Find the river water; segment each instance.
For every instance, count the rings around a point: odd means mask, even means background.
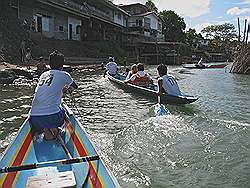
[[[84,71],[77,71],[72,74],[79,86],[79,90],[74,93],[74,99],[66,99],[67,103],[77,115],[83,126],[91,138],[100,154],[109,168],[117,178],[121,186],[126,188],[133,187],[150,187],[154,188],[177,187],[216,187],[220,188],[241,187],[249,187],[250,181],[250,76],[230,74],[224,69],[182,71],[181,67],[169,67],[171,73],[177,78],[181,89],[186,93],[201,97],[195,103],[183,106],[167,106],[172,115],[164,117],[156,117],[154,113],[155,103],[140,96],[127,93],[109,82],[108,78],[103,78],[102,74],[91,74]],[[1,150],[14,139],[21,124],[25,119],[32,100],[34,86],[27,84],[12,86],[1,86],[0,101],[0,140]],[[149,71],[152,77],[156,77],[156,66],[149,66]]]

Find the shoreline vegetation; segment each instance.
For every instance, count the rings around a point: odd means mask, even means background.
[[[128,65],[137,62],[141,62],[151,64],[157,64],[160,62],[166,64],[175,64],[196,63],[201,57],[208,62],[217,60],[224,61],[233,61],[234,63],[231,72],[236,73],[250,74],[250,58],[248,38],[248,34],[250,30],[250,26],[245,25],[245,30],[243,42],[244,46],[240,40],[241,36],[237,37],[235,29],[233,25],[229,23],[218,25],[212,25],[205,28],[199,34],[193,29],[186,30],[186,25],[183,18],[172,11],[165,11],[159,12],[152,1],[148,0],[146,6],[162,19],[163,27],[162,31],[165,36],[165,42],[144,42],[143,46],[140,44],[128,47],[126,44],[117,43],[116,41],[86,41],[58,40],[51,38],[47,38],[40,33],[35,33],[26,28],[23,20],[17,18],[10,5],[4,1],[1,2],[0,21],[0,63],[8,63],[20,66],[26,66],[21,61],[20,53],[21,45],[25,41],[24,48],[30,47],[34,61],[27,63],[36,66],[38,57],[43,56],[46,64],[49,53],[56,49],[63,53],[68,60],[67,64],[81,65],[98,64],[105,62],[107,57],[111,55],[115,57],[119,65]],[[170,22],[177,23],[174,28],[167,28]],[[130,56],[128,53],[129,50],[136,51],[136,55]],[[170,32],[174,34],[174,38],[171,38]],[[145,49],[148,50],[148,54],[143,53]],[[149,56],[153,57],[148,61]]]
[[[243,38],[241,42],[241,38],[240,25],[240,20],[238,17],[238,40],[239,44],[236,49],[235,52],[234,57],[234,61],[230,71],[232,73],[242,74],[246,74],[250,75],[250,44],[248,40],[248,38],[250,34],[250,24],[249,22],[247,26],[247,19],[245,19],[244,26]]]

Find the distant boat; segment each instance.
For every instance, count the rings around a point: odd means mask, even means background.
[[[116,78],[112,76],[108,75],[108,79],[113,83],[114,83],[119,86],[123,89],[132,93],[139,94],[156,102],[158,102],[157,99],[158,98],[157,95],[158,86],[154,84],[149,88],[142,87],[138,86],[128,83],[124,83],[125,77],[126,76],[120,75],[119,74],[119,78]],[[167,104],[177,105],[182,104],[187,104],[195,102],[197,99],[198,101],[198,97],[187,95],[181,95],[177,96],[165,94],[164,93],[161,97],[162,103]]]
[[[223,68],[227,66],[227,64],[225,63],[221,63],[223,64],[204,64],[200,66],[197,64],[187,64],[183,65],[184,68],[191,69],[212,69]]]
[[[64,108],[68,116],[65,121],[65,128],[60,137],[62,141],[58,138],[53,140],[46,140],[40,135],[34,139],[29,120],[26,120],[20,129],[17,136],[7,149],[1,159],[0,164],[1,171],[0,176],[0,187],[12,187],[16,188],[29,187],[59,187],[63,186],[67,187],[86,188],[94,187],[103,188],[115,188],[120,186],[114,176],[109,171],[99,156],[85,131],[83,130],[81,125],[72,112],[65,104]]]

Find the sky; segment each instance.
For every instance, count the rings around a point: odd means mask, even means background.
[[[187,29],[192,28],[196,29],[197,32],[199,32],[205,27],[209,25],[228,23],[234,24],[238,32],[237,19],[239,16],[241,23],[241,31],[243,31],[244,23],[244,19],[248,19],[248,23],[250,24],[250,0],[152,0],[155,4],[159,11],[166,10],[172,10],[182,17],[183,17],[187,26]],[[140,3],[145,4],[146,0],[113,0],[113,4],[123,4]]]

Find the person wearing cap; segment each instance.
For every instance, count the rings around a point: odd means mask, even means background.
[[[137,65],[137,70],[139,70],[128,79],[124,81],[126,82],[124,83],[132,83],[132,84],[144,87],[149,87],[153,84],[153,80],[150,78],[149,74],[144,71],[144,64],[140,63],[138,64]]]
[[[162,93],[166,93],[170,95],[177,96],[182,95],[182,94],[179,88],[178,84],[176,80],[173,75],[168,74],[167,70],[167,66],[163,64],[161,64],[157,67],[158,75],[158,96],[162,94]]]
[[[118,67],[116,63],[117,62],[115,62],[113,57],[109,57],[108,62],[106,65],[106,70],[104,75],[107,73],[112,76],[114,77],[118,75]]]
[[[40,77],[37,85],[35,90],[35,94],[32,102],[32,106],[30,112],[29,111],[30,120],[33,132],[37,132],[44,131],[46,140],[53,139],[54,135],[58,135],[58,128],[64,124],[64,119],[65,115],[64,110],[62,106],[62,99],[63,93],[71,93],[75,89],[77,89],[77,86],[70,74],[62,70],[64,62],[64,55],[57,51],[55,51],[49,55],[49,64],[51,69],[42,73]]]

